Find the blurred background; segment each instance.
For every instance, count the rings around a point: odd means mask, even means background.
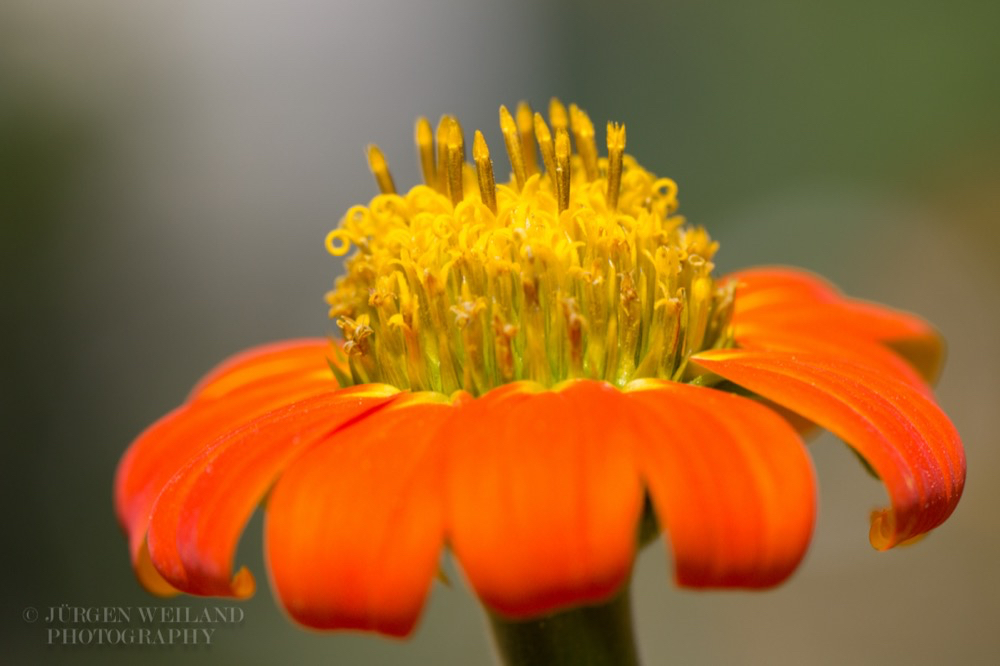
[[[362,150],[372,140],[384,148],[400,188],[417,183],[412,121],[451,112],[500,147],[496,108],[525,98],[540,108],[555,94],[588,110],[599,128],[607,118],[628,123],[628,148],[645,166],[680,183],[681,211],[721,240],[721,271],[762,263],[794,264],[822,273],[851,294],[912,310],[935,322],[949,342],[950,357],[936,394],[965,439],[970,464],[966,496],[950,522],[915,547],[879,555],[867,543],[867,512],[884,501],[883,491],[832,436],[810,442],[820,481],[820,514],[813,548],[791,582],[769,593],[691,593],[672,586],[661,541],[642,552],[633,586],[641,650],[647,664],[991,664],[1000,650],[1000,448],[998,444],[1000,285],[1000,4],[991,1],[691,2],[541,2],[467,3],[460,0],[346,2],[218,0],[167,2],[7,0],[0,5],[0,289],[2,293],[2,504],[5,524],[0,662],[12,664],[73,663],[363,664],[492,663],[484,618],[464,585],[436,585],[418,631],[406,643],[356,634],[315,634],[291,625],[262,583],[240,626],[220,628],[209,648],[49,647],[43,622],[24,622],[25,607],[178,605],[217,607],[217,600],[152,600],[135,583],[111,504],[113,468],[134,435],[180,401],[201,373],[236,350],[272,339],[331,333],[322,298],[340,268],[321,242],[347,208],[376,194]],[[259,515],[246,532],[238,558],[264,579]]]

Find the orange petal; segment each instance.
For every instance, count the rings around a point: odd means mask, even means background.
[[[449,539],[469,581],[483,602],[494,610],[512,617],[529,617],[567,606],[607,600],[625,581],[631,568],[643,495],[631,453],[630,433],[619,425],[628,417],[623,394],[606,383],[576,380],[555,391],[543,391],[536,385],[525,383],[507,385],[463,406],[440,434],[449,446],[447,483]]]
[[[274,588],[291,616],[300,623],[320,629],[351,628],[374,630],[399,637],[408,634],[415,624],[434,575],[444,537],[441,442],[435,434],[440,423],[455,409],[451,405],[429,402],[426,394],[402,394],[394,403],[336,433],[301,456],[283,474],[273,490],[267,508],[265,528],[266,550]]]
[[[327,358],[333,358],[331,341],[320,338],[281,341],[250,348],[225,360],[204,376],[192,390],[189,399],[215,399],[261,379],[267,379],[287,373],[299,373],[327,369]]]
[[[215,439],[262,413],[309,395],[330,391],[332,384],[328,376],[313,377],[305,376],[275,380],[231,395],[224,400],[182,406],[159,420],[135,440],[119,464],[116,479],[116,504],[121,521],[132,538],[142,539],[149,509],[165,483],[191,458],[205,448]]]
[[[785,327],[772,327],[751,323],[744,323],[735,327],[734,336],[738,346],[742,349],[765,351],[802,352],[817,352],[841,357],[865,364],[902,380],[928,396],[932,393],[924,378],[905,360],[885,347],[862,337],[811,335]]]
[[[184,405],[163,417],[141,434],[131,445],[117,466],[115,482],[115,507],[120,522],[127,532],[133,561],[142,583],[153,592],[163,583],[153,575],[154,568],[140,566],[150,510],[158,494],[166,483],[184,464],[218,437],[259,415],[284,404],[330,389],[335,386],[330,373],[316,347],[312,347],[312,363],[296,365],[295,371],[276,364],[276,345],[269,345],[261,355],[264,366],[281,373],[270,377],[261,371],[250,372],[254,350],[240,354],[241,362],[233,366],[237,374],[231,377],[220,371],[212,373],[216,396],[225,400],[204,398]],[[301,345],[294,345],[292,354],[301,354]],[[235,381],[238,376],[243,383]]]
[[[722,283],[737,282],[737,295],[734,305],[734,318],[738,318],[757,310],[766,310],[772,307],[785,308],[791,303],[813,302],[817,303],[838,301],[843,298],[839,291],[830,283],[818,275],[799,269],[787,267],[756,267],[735,272],[724,276]]]
[[[806,338],[837,340],[853,337],[886,345],[909,362],[927,382],[935,379],[940,369],[944,354],[943,340],[934,328],[919,317],[879,305],[845,297],[825,280],[807,272],[790,268],[757,268],[738,272],[725,277],[726,281],[738,280],[739,284],[734,305],[733,323],[737,330],[750,325],[775,332],[795,332]]]
[[[143,538],[137,552],[133,554],[133,565],[137,579],[149,593],[162,597],[170,597],[182,593],[167,581],[156,569],[151,560],[145,538]]]
[[[764,397],[799,413],[838,435],[866,459],[886,485],[892,506],[891,512],[883,511],[874,516],[870,538],[876,548],[885,549],[922,534],[942,523],[953,511],[962,493],[965,477],[965,458],[961,442],[949,419],[928,396],[894,376],[829,355],[735,350],[700,352],[692,361]]]
[[[327,438],[346,423],[364,417],[393,399],[399,390],[383,385],[368,385],[338,390],[311,397],[268,413],[222,437],[183,467],[162,490],[152,510],[147,541],[152,562],[164,578],[177,589],[193,594],[247,597],[254,592],[254,580],[246,569],[232,577],[233,556],[240,536],[255,507],[284,468],[316,442]]]
[[[799,437],[786,421],[769,409],[750,400],[711,389],[657,380],[643,380],[629,384],[627,396],[634,415],[633,425],[638,464],[673,552],[677,583],[694,587],[765,587],[780,583],[798,566],[809,544],[815,520],[815,484],[812,464]]]
[[[773,307],[766,310],[756,310],[741,317],[734,317],[733,323],[736,328],[749,325],[768,328],[774,331],[792,331],[821,340],[825,338],[841,339],[852,337],[884,344],[902,356],[929,381],[934,379],[939,372],[944,353],[943,341],[937,332],[927,323],[915,316],[870,303],[846,300],[836,303],[815,304],[807,303],[790,303],[784,308]]]
[[[853,322],[848,329],[875,333],[876,339],[889,347],[905,359],[929,382],[935,381],[939,376],[945,356],[945,346],[943,338],[933,326],[921,318],[911,314],[891,309],[881,305],[857,300],[841,303],[836,316]]]

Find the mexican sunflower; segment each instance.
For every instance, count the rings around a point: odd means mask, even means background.
[[[497,185],[485,137],[476,131],[467,163],[465,136],[456,118],[417,122],[416,140],[424,184],[398,193],[382,153],[372,145],[367,155],[380,192],[367,206],[353,206],[325,240],[330,254],[348,257],[345,272],[326,297],[340,337],[293,340],[252,348],[224,362],[200,381],[185,402],[148,428],[129,448],[116,471],[115,501],[139,579],[151,592],[248,597],[255,579],[244,567],[234,573],[234,550],[251,513],[264,502],[266,556],[274,592],[294,620],[309,627],[365,629],[401,637],[412,632],[447,546],[473,590],[500,626],[614,603],[626,586],[638,544],[663,529],[678,585],[700,588],[765,588],[783,582],[796,568],[808,547],[816,515],[816,480],[801,434],[819,425],[851,446],[887,488],[888,507],[872,512],[869,539],[879,551],[916,538],[944,522],[960,499],[966,474],[962,443],[929,389],[942,361],[943,343],[931,325],[912,315],[850,298],[816,275],[792,268],[757,268],[714,277],[715,240],[677,215],[677,189],[672,179],[656,177],[625,153],[625,126],[607,124],[607,157],[599,155],[593,125],[584,111],[552,101],[548,122],[523,103],[513,115],[501,106],[500,125],[511,167],[511,181]]]

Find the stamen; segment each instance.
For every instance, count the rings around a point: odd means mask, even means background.
[[[570,132],[577,144],[578,150],[579,152],[579,139],[580,121],[579,117],[580,113],[580,109],[575,103],[571,103],[568,109],[569,123]]]
[[[555,175],[555,154],[552,136],[550,131],[543,118],[539,113],[534,113],[534,126],[535,134],[547,173],[552,181],[554,188],[556,184]]]
[[[712,259],[718,247],[703,230],[676,216],[676,185],[668,178],[658,178],[629,158],[625,177],[625,127],[611,122],[607,132],[608,157],[599,159],[589,116],[574,105],[568,110],[553,99],[551,125],[522,102],[515,117],[501,108],[500,119],[513,170],[508,183],[499,184],[484,133],[474,132],[468,165],[462,128],[452,116],[444,116],[435,130],[425,118],[415,124],[418,159],[426,185],[387,197],[396,190],[382,151],[369,146],[368,159],[381,193],[367,206],[352,206],[326,238],[327,251],[346,260],[347,273],[326,296],[330,314],[343,331],[341,385],[383,382],[405,390],[451,393],[461,389],[478,396],[503,383],[528,379],[548,388],[571,378],[602,380],[621,387],[641,377],[693,381],[700,371],[688,367],[690,358],[701,350],[734,346],[732,319],[734,283],[720,288],[712,279]],[[528,170],[543,164],[547,175],[541,180]],[[483,205],[474,200],[477,186]]]
[[[588,182],[594,181],[598,176],[597,153],[594,127],[587,114],[574,104],[570,108],[570,121],[578,152],[581,157]]]
[[[630,273],[623,273],[621,281],[618,306],[618,341],[617,370],[612,380],[620,382],[633,375],[635,371],[636,348],[639,342],[641,317],[639,298],[634,281]]]
[[[437,160],[435,189],[447,196],[448,192],[448,166],[449,162],[448,147],[448,142],[451,125],[453,121],[452,117],[444,114],[439,121],[436,132]]]
[[[569,126],[567,112],[565,107],[558,98],[553,97],[550,101],[549,110],[549,116],[552,132],[558,135],[560,130],[568,130]]]
[[[493,325],[495,345],[495,353],[497,368],[501,382],[504,383],[512,381],[517,370],[513,340],[517,337],[518,327],[510,324],[505,324],[500,315],[494,314]]]
[[[463,173],[464,161],[464,141],[461,134],[461,129],[457,121],[453,121],[449,129],[447,154],[448,158],[448,181],[449,191],[453,204],[457,205],[464,199]]]
[[[535,148],[533,114],[531,107],[527,102],[519,102],[516,112],[516,121],[520,137],[521,147],[525,170],[526,178],[539,172]]]
[[[474,135],[473,155],[476,166],[480,191],[483,202],[495,215],[497,211],[495,179],[492,164],[486,142],[481,132],[477,129]]]
[[[570,151],[569,136],[566,129],[558,130],[555,143],[555,175],[558,205],[558,209],[560,213],[568,208],[570,191]]]
[[[464,140],[464,133],[461,125],[459,121],[456,117],[452,116],[451,118],[453,126],[456,128],[459,140],[459,144],[461,151],[461,156],[463,163],[465,158],[464,147],[465,147]]]
[[[707,327],[712,303],[712,281],[707,275],[710,267],[703,257],[695,254],[688,257],[687,262],[690,269],[694,274],[691,283],[689,302],[689,315],[688,328],[684,342],[684,356],[689,355],[702,346]]]
[[[367,149],[367,155],[370,168],[374,176],[382,194],[393,194],[396,192],[393,180],[388,169],[387,163],[383,154],[374,144],[370,144]]]
[[[425,184],[430,187],[435,187],[436,175],[435,171],[434,150],[434,140],[433,131],[429,121],[424,117],[420,117],[416,124],[415,138],[423,177]]]
[[[620,190],[624,152],[626,140],[625,126],[610,122],[607,126],[607,143],[609,155],[608,162],[608,179],[607,202],[609,210],[616,210]]]
[[[525,169],[518,128],[514,120],[506,107],[502,105],[500,109],[500,124],[518,191],[522,190],[526,180]]]

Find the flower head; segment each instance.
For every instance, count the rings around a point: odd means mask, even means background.
[[[493,612],[518,619],[608,599],[625,583],[634,557],[639,519],[650,510],[666,533],[678,583],[695,587],[767,587],[783,581],[797,567],[809,543],[815,516],[815,479],[798,431],[817,424],[836,433],[858,452],[887,487],[890,506],[872,515],[870,541],[881,550],[922,535],[946,520],[961,497],[966,467],[961,441],[928,389],[943,354],[938,334],[917,317],[849,298],[812,274],[785,268],[751,269],[717,279],[711,275],[717,244],[677,215],[676,185],[649,173],[625,153],[625,127],[608,124],[606,157],[599,157],[593,126],[585,112],[553,102],[548,123],[523,104],[513,116],[501,107],[500,121],[513,176],[498,186],[483,135],[474,134],[471,164],[465,162],[465,138],[456,118],[444,117],[435,131],[422,119],[415,132],[425,183],[399,195],[382,152],[371,146],[368,159],[381,192],[368,206],[352,207],[326,241],[335,256],[355,252],[327,300],[343,341],[297,340],[255,348],[229,360],[202,380],[185,403],[147,429],[126,452],[116,477],[116,505],[139,577],[153,592],[248,596],[256,586],[248,570],[233,571],[234,552],[243,526],[266,495],[266,551],[274,588],[293,619],[317,628],[360,628],[404,636],[415,625],[445,546],[453,551],[474,591]]]
[[[510,183],[496,186],[489,151],[480,131],[475,134],[472,165],[464,162],[464,141],[457,120],[446,116],[438,127],[437,163],[432,157],[431,128],[424,119],[417,124],[417,137],[427,183],[397,195],[380,150],[370,147],[370,163],[383,192],[368,205],[353,207],[326,241],[335,256],[358,248],[327,300],[344,335],[350,383],[386,382],[400,388],[451,393],[460,389],[477,396],[511,381],[530,380],[549,388],[567,379],[598,379],[620,387],[639,377],[680,378],[693,352],[732,345],[729,325],[735,284],[719,287],[711,276],[716,245],[702,228],[686,226],[677,214],[676,185],[668,178],[657,178],[624,153],[625,127],[608,124],[608,158],[598,158],[593,126],[584,111],[557,106],[552,116],[556,140],[545,121],[522,104],[518,113],[520,126],[502,106],[500,118],[514,172]],[[546,167],[535,162],[535,131]],[[570,154],[569,130],[574,135],[577,152]]]

